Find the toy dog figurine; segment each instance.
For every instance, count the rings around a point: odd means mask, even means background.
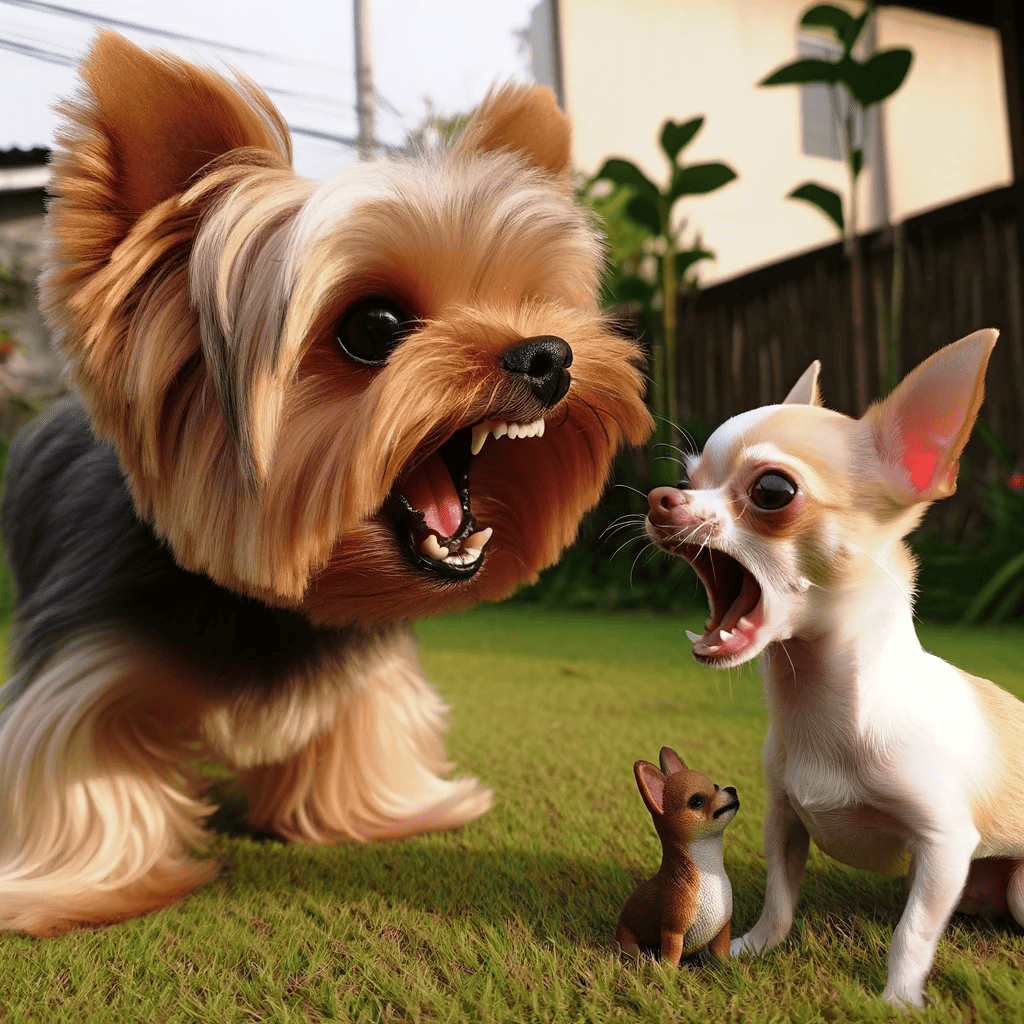
[[[201,751],[238,769],[253,827],[312,843],[394,838],[459,825],[487,809],[491,793],[473,779],[443,779],[446,708],[422,677],[408,620],[505,596],[558,557],[600,495],[616,450],[650,432],[636,345],[617,335],[596,306],[604,252],[585,211],[573,202],[568,124],[549,91],[511,85],[490,93],[455,146],[403,159],[360,164],[322,185],[293,174],[287,126],[262,91],[102,33],[82,66],[82,93],[64,105],[49,217],[42,300],[81,397],[27,428],[11,459],[2,521],[18,593],[14,675],[0,695],[0,925],[42,935],[127,918],[168,904],[216,873],[213,862],[194,858],[208,812],[187,770]]]
[[[663,848],[663,861],[657,874],[642,884],[628,899],[617,922],[616,939],[624,955],[634,959],[641,949],[660,949],[661,957],[675,965],[706,947],[718,956],[728,956],[733,892],[723,864],[722,832],[740,808],[735,787],[719,788],[706,774],[688,769],[672,748],[662,747],[660,754],[661,769],[641,759],[633,765],[638,788],[651,814]]]
[[[741,414],[717,429],[678,488],[658,488],[649,495],[648,532],[660,547],[689,559],[708,590],[712,614],[703,635],[691,634],[695,658],[706,664],[729,667],[759,656],[771,722],[764,750],[768,803],[763,827],[768,879],[764,911],[750,932],[732,943],[733,953],[755,952],[779,945],[789,932],[810,837],[830,856],[858,868],[897,874],[909,865],[907,905],[892,938],[884,997],[895,1005],[920,1006],[938,940],[953,910],[1011,914],[1024,925],[1024,817],[1014,795],[1024,789],[1024,705],[989,681],[975,678],[921,649],[912,620],[913,559],[903,542],[931,502],[954,493],[958,461],[983,399],[984,375],[997,332],[978,332],[935,353],[858,421],[820,406],[815,362],[781,404]]]

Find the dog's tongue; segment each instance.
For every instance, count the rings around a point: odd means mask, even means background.
[[[424,514],[427,527],[443,538],[449,537],[457,531],[462,519],[461,503],[448,470],[443,460],[435,453],[418,465],[402,484],[402,491],[410,504]]]

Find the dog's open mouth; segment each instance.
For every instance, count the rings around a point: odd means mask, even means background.
[[[545,420],[539,419],[529,423],[518,423],[501,420],[487,420],[457,431],[435,451],[415,463],[400,479],[393,492],[390,504],[397,534],[417,567],[445,579],[456,581],[472,577],[483,563],[486,546],[493,535],[492,527],[479,528],[472,511],[469,472],[472,460],[481,450],[489,437],[518,439],[544,436]]]
[[[704,584],[709,599],[710,615],[703,634],[685,631],[693,644],[693,653],[698,660],[707,663],[740,657],[754,645],[757,631],[764,623],[761,586],[753,574],[732,556],[705,545],[682,544],[671,549],[689,561]]]

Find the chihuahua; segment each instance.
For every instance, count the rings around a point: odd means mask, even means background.
[[[759,657],[770,718],[763,759],[768,795],[764,826],[767,879],[764,911],[752,930],[730,944],[733,955],[769,950],[786,939],[812,837],[824,852],[852,867],[908,876],[908,900],[891,942],[884,999],[898,1006],[920,1007],[939,937],[954,910],[988,914],[1009,913],[1024,925],[1024,814],[1010,797],[1024,790],[1024,705],[989,681],[971,676],[923,650],[913,627],[914,560],[903,542],[931,502],[954,493],[959,459],[983,399],[985,370],[998,333],[985,329],[941,350],[917,367],[895,391],[857,420],[822,407],[817,382],[819,363],[812,364],[782,403],[735,416],[716,431],[677,488],[659,487],[649,494],[648,534],[660,547],[689,560],[706,587],[712,612],[703,634],[688,633],[698,662],[726,669]]]

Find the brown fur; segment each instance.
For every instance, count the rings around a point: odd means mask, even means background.
[[[641,949],[658,949],[662,959],[678,966],[682,957],[694,955],[706,946],[717,955],[727,955],[730,930],[729,920],[703,945],[687,949],[687,938],[701,911],[701,869],[691,855],[691,843],[720,834],[725,825],[717,826],[714,816],[716,811],[726,807],[735,800],[735,791],[720,790],[705,773],[688,769],[672,748],[664,747],[661,753],[661,769],[643,760],[635,762],[634,772],[638,788],[651,814],[663,848],[662,864],[655,875],[641,884],[628,899],[620,914],[616,930],[616,940],[625,956],[636,957]],[[707,802],[699,809],[692,808],[688,802],[697,794],[702,794]]]
[[[310,843],[392,838],[458,825],[487,810],[491,793],[473,779],[444,779],[446,709],[420,673],[408,620],[505,596],[558,558],[601,493],[618,449],[645,439],[652,430],[637,347],[614,332],[596,305],[604,247],[572,193],[569,125],[548,91],[510,85],[491,92],[454,148],[357,166],[324,185],[294,175],[286,123],[260,90],[102,32],[82,66],[82,93],[64,105],[48,226],[49,257],[41,284],[44,307],[98,439],[113,445],[137,514],[173,553],[173,570],[205,575],[231,592],[300,614],[317,638],[266,687],[237,681],[247,661],[207,676],[132,630],[103,622],[46,651],[44,667],[12,682],[13,701],[0,712],[0,926],[42,934],[132,916],[171,902],[217,870],[189,855],[204,842],[202,805],[184,770],[199,748],[240,770],[253,825]],[[494,533],[471,575],[454,578],[424,567],[393,509],[401,484],[458,432],[489,422],[539,423],[545,435],[491,440],[470,463],[471,516],[464,528]],[[400,305],[412,326],[399,345],[373,366],[358,362],[338,341],[338,318],[362,299],[383,298]],[[504,357],[542,338],[572,351],[550,400]],[[118,702],[123,674],[138,682],[137,665],[150,666],[158,706]],[[99,797],[80,801],[76,785],[83,774]],[[98,720],[108,700],[119,710]]]

